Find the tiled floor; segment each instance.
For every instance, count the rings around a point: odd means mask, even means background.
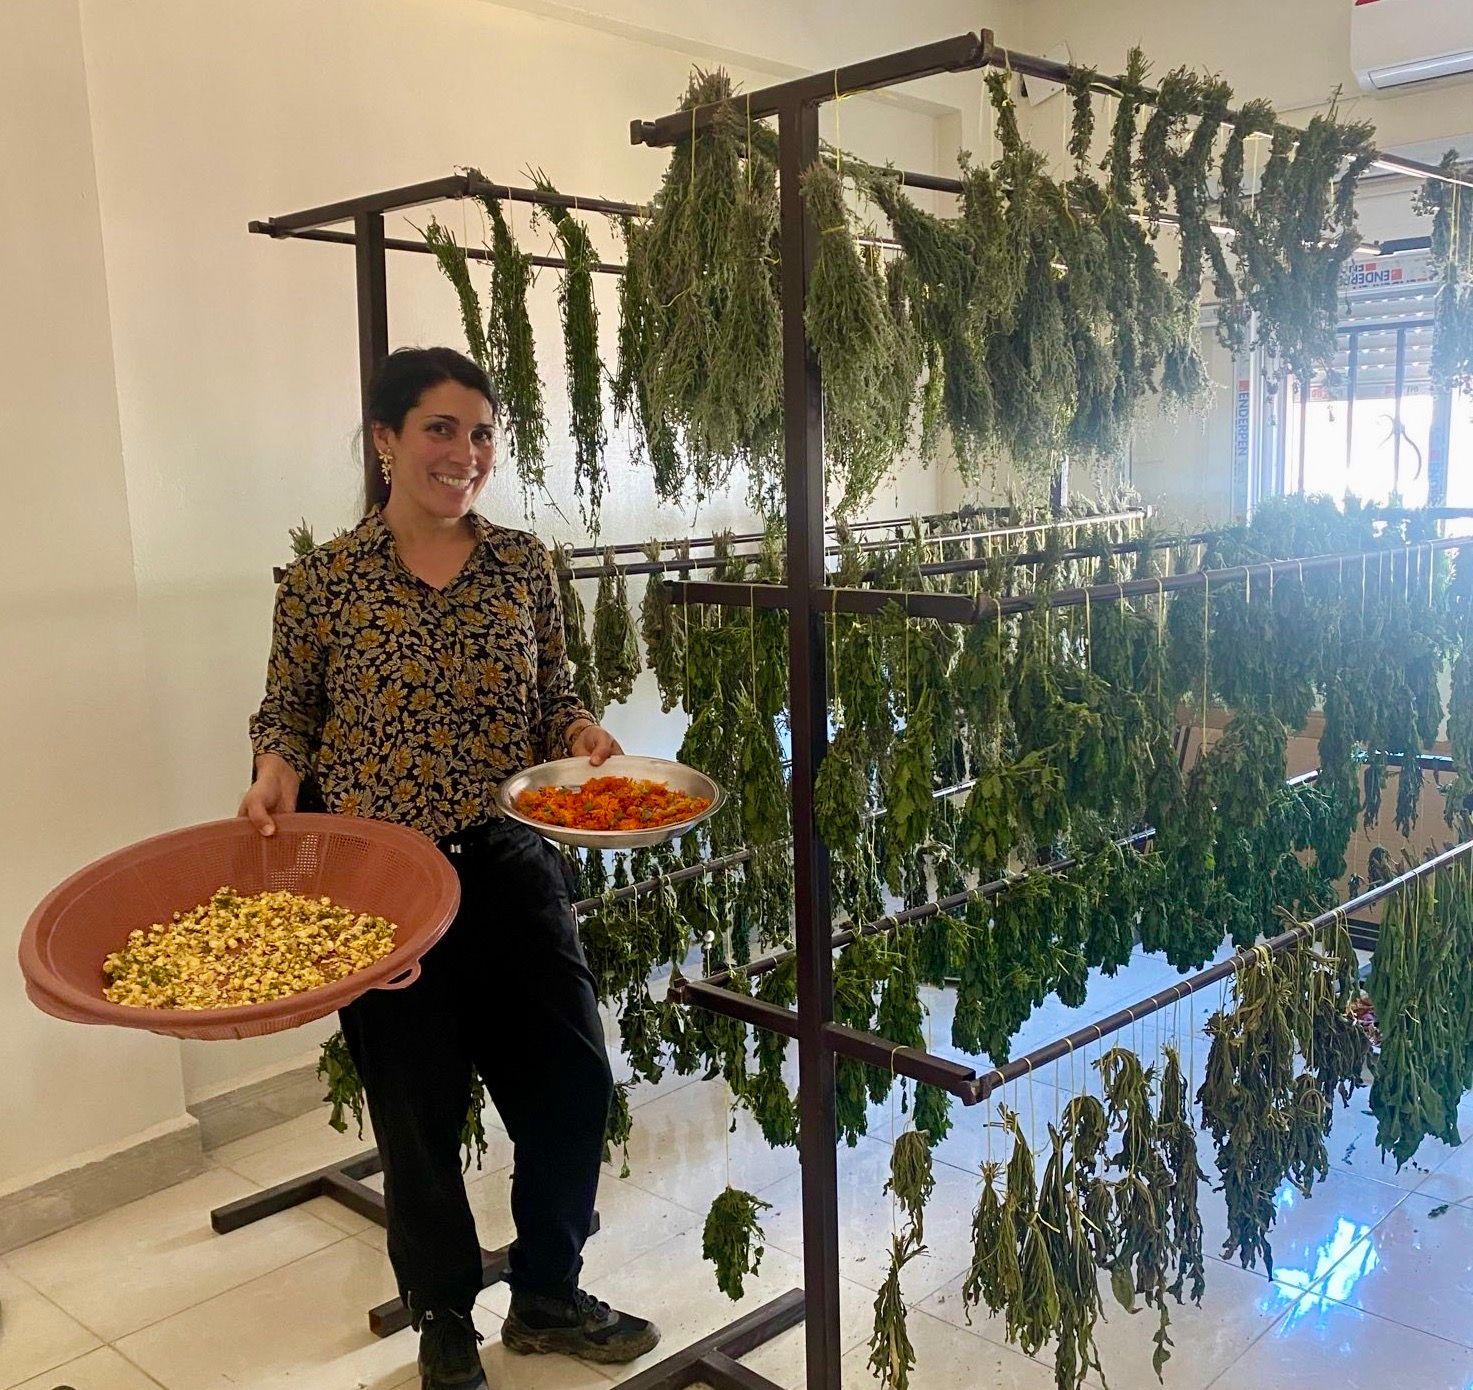
[[[385,1390],[417,1384],[413,1332],[378,1340],[367,1331],[366,1310],[394,1293],[380,1229],[324,1198],[220,1237],[209,1228],[210,1208],[361,1150],[373,1137],[333,1134],[321,1111],[216,1149],[204,1175],[0,1258],[0,1390]],[[1166,1385],[1174,1390],[1473,1388],[1473,1151],[1429,1143],[1401,1173],[1378,1159],[1363,1092],[1338,1117],[1330,1145],[1333,1173],[1310,1201],[1284,1193],[1274,1234],[1275,1278],[1212,1260],[1204,1304],[1175,1310]],[[795,1153],[769,1150],[745,1115],[729,1133],[722,1086],[673,1077],[635,1089],[629,1179],[606,1168],[599,1201],[604,1229],[589,1243],[587,1284],[622,1305],[658,1318],[670,1351],[801,1283],[800,1177]],[[1005,1345],[1000,1327],[961,1302],[977,1166],[988,1150],[987,1107],[955,1108],[956,1128],[938,1152],[937,1189],[926,1219],[927,1254],[905,1272],[917,1390],[1049,1390],[1053,1367]],[[840,1151],[843,1380],[846,1388],[872,1385],[866,1363],[874,1291],[881,1282],[893,1215],[883,1192],[891,1134],[905,1123],[877,1108],[869,1138]],[[739,1306],[721,1296],[700,1252],[704,1210],[727,1178],[766,1199],[767,1256]],[[599,1390],[633,1370],[506,1354],[496,1336],[508,1303],[504,1287],[491,1287],[478,1302],[483,1358],[494,1389]],[[1029,1020],[1019,1049],[1064,1033],[1169,983],[1176,975],[1157,961],[1139,960],[1115,978],[1095,980],[1087,1008],[1072,1012],[1051,1005]],[[1109,1301],[1098,1343],[1112,1390],[1148,1390],[1153,1377],[1150,1315],[1130,1317]],[[1012,1087],[1004,1097],[1040,1135],[1070,1088],[1088,1083],[1096,1046]],[[506,1186],[513,1152],[504,1132],[489,1128],[490,1152],[468,1188],[486,1246],[511,1238]],[[749,1355],[746,1365],[786,1387],[804,1384],[801,1327]],[[1173,1026],[1186,1035],[1216,996],[1135,1029],[1135,1046],[1152,1052]],[[1210,1249],[1221,1240],[1221,1197],[1203,1190]],[[947,1041],[947,999],[933,998],[935,1042]],[[1200,1074],[1207,1048],[1200,1039],[1182,1052]],[[1473,1140],[1473,1103],[1467,1104],[1464,1129]]]

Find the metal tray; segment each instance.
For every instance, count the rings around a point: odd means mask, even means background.
[[[497,791],[497,803],[504,816],[528,826],[552,841],[577,847],[613,850],[658,845],[684,834],[719,810],[726,799],[724,790],[709,777],[679,762],[652,757],[616,755],[594,768],[586,757],[567,758],[536,765],[505,780]],[[711,800],[705,812],[688,820],[637,831],[580,830],[552,825],[529,818],[515,809],[515,798],[525,790],[551,786],[577,786],[602,775],[660,782],[675,790]]]

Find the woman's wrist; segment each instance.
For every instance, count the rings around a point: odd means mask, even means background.
[[[565,735],[565,742],[567,750],[570,755],[574,754],[578,741],[588,729],[597,727],[596,722],[587,718],[580,718],[570,724]]]

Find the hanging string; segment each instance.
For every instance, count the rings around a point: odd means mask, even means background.
[[[896,1080],[895,1065],[895,1057],[901,1045],[897,1045],[891,1052],[890,1057],[891,1082],[888,1093],[889,1118],[890,1122],[890,1143],[893,1153],[896,1141],[895,1130],[895,1084]],[[890,1183],[890,1201],[892,1228],[892,1238],[898,1234],[897,1213],[897,1197],[893,1183]]]
[[[844,98],[840,91],[838,68],[834,72],[834,110],[835,132],[836,173],[841,185],[843,178],[842,162],[843,158],[843,144],[841,136],[841,103]]]
[[[751,186],[753,177],[752,170],[752,125],[751,102],[751,92],[746,93],[747,165],[746,169],[748,186]]]
[[[1205,757],[1208,746],[1208,717],[1210,646],[1210,579],[1204,571],[1204,610],[1203,633],[1204,648],[1202,702],[1201,754]]]
[[[1086,633],[1086,656],[1087,670],[1092,674],[1092,630],[1090,596],[1090,590],[1086,587],[1084,591],[1084,610]]]

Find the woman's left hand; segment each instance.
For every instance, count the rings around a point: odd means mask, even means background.
[[[597,725],[584,725],[570,742],[571,756],[587,756],[592,766],[600,766],[610,755],[623,755],[624,751],[616,739],[605,729]]]

